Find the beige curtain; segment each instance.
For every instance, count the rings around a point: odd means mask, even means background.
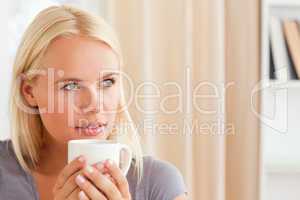
[[[122,44],[125,60],[125,71],[133,81],[135,96],[145,94],[144,98],[134,98],[130,105],[130,111],[140,131],[145,154],[150,154],[169,161],[176,165],[183,175],[188,187],[190,199],[199,200],[254,200],[259,198],[259,123],[251,111],[250,97],[252,88],[259,78],[259,0],[235,0],[128,0],[124,1],[110,0],[107,3],[107,17],[116,29]],[[253,98],[259,111],[259,94]],[[127,88],[128,98],[132,95]]]

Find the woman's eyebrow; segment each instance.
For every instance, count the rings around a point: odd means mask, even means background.
[[[79,78],[73,77],[65,77],[67,78],[63,78],[55,81],[55,83],[62,82],[73,81],[80,82],[85,81]],[[112,72],[104,74],[102,78],[106,78],[111,76],[113,75],[120,74],[117,72]],[[98,78],[101,79],[101,78],[102,77]]]

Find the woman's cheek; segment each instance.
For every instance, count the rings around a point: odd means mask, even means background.
[[[48,93],[47,88],[38,88],[39,90],[37,94],[37,100],[41,118],[43,125],[49,134],[54,138],[59,141],[63,142],[68,141],[72,131],[74,132],[75,123],[76,115],[76,109],[74,109],[75,105],[74,103],[77,99],[71,99],[75,96],[65,91],[61,90],[55,90],[54,93]]]
[[[44,126],[50,135],[56,139],[60,141],[64,141],[68,136],[67,129],[66,125],[65,118],[64,114],[56,113],[45,113],[40,115]]]
[[[119,88],[115,88],[109,91],[110,92],[105,93],[104,98],[104,102],[106,109],[106,110],[111,111],[115,111],[117,110],[120,99],[120,93],[118,89]]]

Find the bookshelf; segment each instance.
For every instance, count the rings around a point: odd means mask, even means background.
[[[278,88],[282,88],[286,87],[288,88],[293,87],[293,88],[297,87],[300,88],[300,79],[287,80],[284,83],[273,78],[274,74],[271,72],[275,69],[270,69],[271,66],[270,59],[271,54],[270,49],[270,28],[269,23],[271,16],[279,17],[277,18],[282,19],[291,19],[300,20],[300,0],[263,0],[262,3],[262,42],[262,72],[261,70],[262,77],[262,81],[266,84],[270,85],[271,89],[278,87]]]
[[[288,121],[286,126],[286,138],[290,135],[296,135],[296,132],[299,132],[299,138],[294,138],[300,140],[300,123],[296,121],[299,117],[295,111],[295,110],[300,112],[300,79],[287,80],[283,81],[274,79],[271,79],[270,60],[270,30],[269,21],[273,15],[281,19],[286,18],[300,20],[300,0],[262,0],[261,15],[262,22],[261,23],[261,35],[262,33],[261,42],[261,51],[262,55],[261,66],[261,81],[264,86],[261,95],[262,106],[261,111],[264,114],[275,108],[269,105],[276,103],[279,108],[277,114],[279,115],[286,116]],[[268,135],[269,137],[277,134],[275,129],[270,128],[271,124],[266,125],[262,122],[261,126],[262,136]],[[284,118],[279,119],[273,123],[281,123]],[[299,153],[298,163],[300,167],[300,153]],[[268,169],[272,168],[272,164],[268,164]],[[261,137],[263,141],[270,138]],[[273,165],[277,170],[281,167]],[[284,89],[287,91],[280,93]],[[299,143],[299,152],[300,152],[300,141]],[[289,169],[294,167],[287,166]],[[272,163],[272,161],[267,161],[268,163]],[[277,94],[276,101],[274,98]],[[278,163],[278,161],[274,161],[274,163]],[[282,168],[285,165],[281,164]]]
[[[276,80],[271,73],[270,66],[270,58],[271,54],[270,47],[270,43],[271,37],[269,33],[271,29],[269,23],[272,15],[281,19],[284,18],[299,20],[300,23],[300,0],[262,0],[261,4],[261,82],[265,87],[261,92],[261,115],[270,116],[271,120],[267,121],[260,120],[261,138],[262,147],[260,151],[261,159],[261,200],[267,200],[269,190],[266,185],[270,184],[270,177],[282,176],[281,177],[297,176],[300,174],[300,119],[299,115],[300,111],[300,79],[284,80],[285,81]],[[274,193],[280,195],[286,191],[276,191],[276,189],[272,188]],[[296,190],[298,198],[300,196],[300,192]]]

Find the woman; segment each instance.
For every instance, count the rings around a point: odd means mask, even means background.
[[[112,30],[102,19],[87,12],[74,7],[64,5],[49,7],[38,14],[25,33],[17,53],[14,65],[11,98],[11,117],[12,136],[10,140],[0,142],[0,193],[2,199],[56,199],[127,200],[131,199],[144,200],[183,200],[187,199],[185,186],[181,175],[177,169],[170,163],[142,155],[141,147],[124,99],[121,71],[122,65],[122,56],[118,41]],[[129,171],[125,177],[117,165],[109,160],[101,163],[97,163],[91,166],[86,163],[83,155],[67,164],[67,142],[72,139],[87,139],[85,138],[112,140],[125,143],[131,147],[134,156]],[[116,128],[126,124],[124,129]]]

